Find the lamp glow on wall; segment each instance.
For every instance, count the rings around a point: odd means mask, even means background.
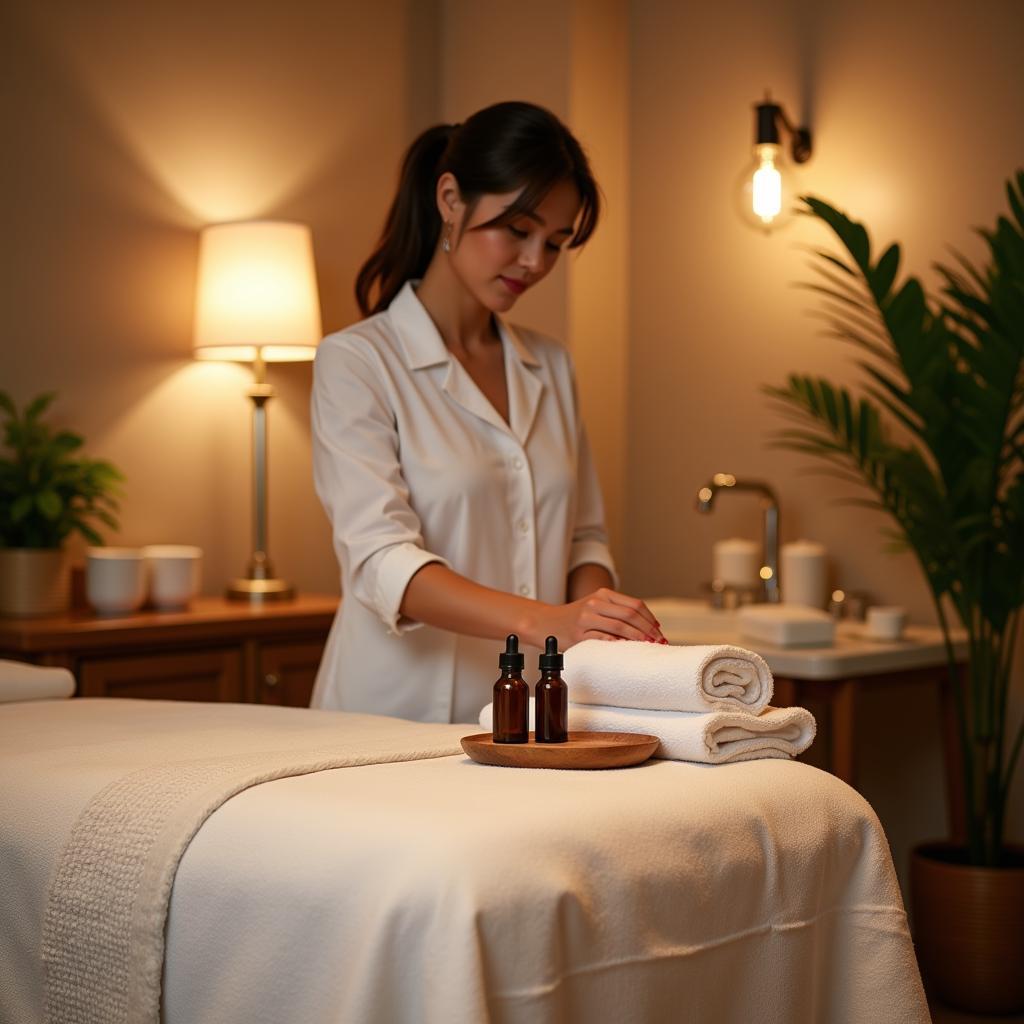
[[[741,176],[739,201],[741,214],[748,223],[762,231],[769,232],[787,222],[792,211],[794,195],[792,169],[786,160],[781,141],[781,129],[790,136],[790,156],[794,164],[802,164],[810,158],[812,150],[810,130],[805,127],[794,127],[785,114],[781,106],[771,100],[770,94],[766,93],[765,100],[755,105],[755,131],[753,159]]]
[[[255,380],[249,395],[253,403],[253,551],[246,575],[233,581],[227,589],[228,597],[256,602],[291,598],[295,592],[287,582],[274,576],[267,545],[267,437],[266,406],[275,391],[266,381],[266,363],[277,361],[308,361],[313,359],[322,330],[310,229],[304,224],[281,221],[251,221],[207,226],[201,233],[197,296],[194,329],[194,352],[196,359],[252,362]]]

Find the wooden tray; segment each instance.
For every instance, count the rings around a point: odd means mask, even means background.
[[[575,769],[598,769],[622,767],[639,764],[648,759],[656,749],[660,741],[656,736],[629,733],[570,731],[568,741],[560,744],[535,743],[533,731],[529,734],[530,740],[527,744],[509,744],[495,743],[490,732],[471,735],[461,738],[462,747],[471,758],[479,763],[508,767]]]

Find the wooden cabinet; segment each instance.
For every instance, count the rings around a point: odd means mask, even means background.
[[[139,654],[108,658],[87,657],[82,659],[77,672],[78,697],[115,697],[242,702],[244,698],[242,658],[238,649],[224,648],[181,653]]]
[[[294,642],[290,643],[269,643],[260,645],[257,654],[257,662],[253,676],[255,683],[255,691],[252,697],[255,702],[288,706],[308,706],[323,649],[323,642]]]
[[[121,617],[101,617],[82,612],[31,620],[0,619],[0,657],[66,667],[74,673],[78,684],[75,696],[250,702],[307,707],[324,645],[339,599],[332,597],[307,595],[288,602],[252,606],[219,598],[200,598],[188,611],[170,612],[147,611]]]

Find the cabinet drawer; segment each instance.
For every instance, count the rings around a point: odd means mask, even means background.
[[[257,661],[255,700],[260,703],[299,707],[309,707],[315,678],[324,647],[323,641],[302,642],[260,644]]]
[[[110,697],[239,702],[243,700],[243,681],[241,652],[233,648],[218,648],[184,653],[157,652],[116,658],[82,659],[79,670],[79,695],[86,697]]]

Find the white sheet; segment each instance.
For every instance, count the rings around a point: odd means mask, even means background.
[[[165,968],[164,1024],[225,1024],[361,1022],[442,1024],[669,1021],[927,1022],[927,1013],[888,850],[877,819],[860,796],[831,776],[796,762],[772,760],[713,767],[662,761],[609,773],[521,771],[480,766],[456,756],[424,761],[346,768],[267,783],[234,796],[208,819],[181,860],[171,902]],[[0,1020],[41,1020],[31,999],[16,1006],[8,983],[34,956],[31,892],[41,883],[32,841],[55,827],[47,820],[65,801],[50,785],[35,793],[3,794],[0,877],[8,881],[0,901]],[[264,708],[289,729],[327,713]],[[64,765],[71,789],[84,784],[77,754]],[[228,706],[195,705],[197,726]],[[45,745],[46,724],[38,716],[35,741]],[[45,759],[50,775],[61,759],[55,752]],[[140,702],[142,718],[153,714],[155,702]]]

